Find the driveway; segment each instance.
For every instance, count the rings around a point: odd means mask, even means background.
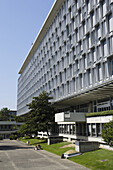
[[[35,151],[32,146],[29,146],[18,141],[7,140],[5,139],[6,140],[0,141],[0,170],[39,170],[86,170],[88,169],[80,165],[66,159],[62,159],[58,156],[43,150],[41,150]]]

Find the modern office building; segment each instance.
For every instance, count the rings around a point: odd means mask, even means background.
[[[113,0],[56,0],[45,21],[19,72],[20,76],[18,80],[18,89],[17,112],[18,115],[26,114],[28,110],[27,104],[31,102],[33,97],[39,95],[44,90],[50,93],[53,97],[52,101],[56,106],[59,112],[55,116],[55,120],[59,127],[59,135],[63,136],[67,139],[95,140],[100,137],[104,122],[112,121],[112,117],[86,117],[85,114],[92,112],[99,112],[113,109],[113,37]]]

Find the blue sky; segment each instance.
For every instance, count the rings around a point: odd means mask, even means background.
[[[38,33],[52,6],[54,2],[54,0],[0,0],[0,108],[1,110],[4,106],[12,110],[18,109],[17,108],[17,84],[18,76],[19,78],[18,72],[22,65],[31,47],[32,41],[33,43]]]

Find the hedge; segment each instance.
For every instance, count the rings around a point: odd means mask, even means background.
[[[90,113],[86,113],[86,117],[91,117],[102,116],[113,115],[113,110],[106,110],[108,111],[95,112]]]

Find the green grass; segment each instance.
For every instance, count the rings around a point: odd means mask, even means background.
[[[56,144],[48,145],[46,141],[45,140],[33,139],[23,139],[21,138],[19,139],[25,143],[29,140],[30,144],[36,146],[39,142],[40,144],[42,149],[48,151],[57,155],[61,156],[62,153],[64,153],[69,150],[75,150],[75,147],[72,147],[60,148],[65,145],[72,144],[69,142],[61,142]]]
[[[99,150],[88,152],[85,153],[79,156],[73,157],[69,159],[77,163],[89,168],[93,170],[113,170],[113,152],[108,150],[103,149],[99,149]],[[102,162],[103,161],[100,160],[107,160]]]
[[[99,149],[99,150],[83,153],[82,155],[70,158],[68,159],[82,165],[89,168],[93,170],[113,170],[113,151],[111,151],[103,149]],[[20,138],[20,140],[26,143],[27,141],[28,140],[29,140],[31,145],[37,145],[39,142],[42,148],[43,149],[50,152],[58,155],[61,156],[62,153],[64,153],[69,150],[73,150],[76,148],[72,147],[74,148],[69,147],[65,148],[61,148],[62,146],[70,144],[69,142],[63,142],[55,144],[49,145],[48,146],[45,140],[33,139],[24,139]],[[100,161],[102,160],[107,160],[105,161]]]

